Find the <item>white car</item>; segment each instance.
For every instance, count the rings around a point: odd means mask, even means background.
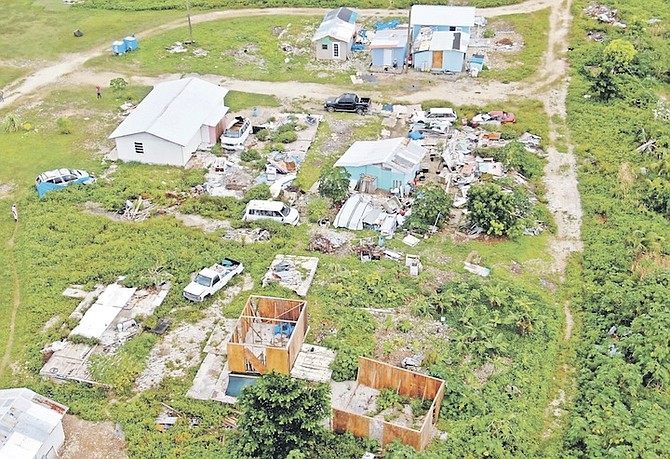
[[[280,223],[289,224],[293,226],[297,225],[299,221],[299,214],[297,210],[286,205],[282,201],[260,200],[250,200],[246,207],[243,218],[244,221],[253,221],[265,219],[272,220]]]

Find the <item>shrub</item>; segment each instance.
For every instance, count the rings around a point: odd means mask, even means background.
[[[264,128],[257,132],[256,135],[257,139],[261,141],[264,141],[268,139],[270,135],[270,132],[266,129]]]
[[[70,134],[72,131],[72,123],[70,119],[62,118],[58,118],[56,121],[57,128],[59,133],[65,135]]]
[[[248,149],[243,152],[242,152],[240,156],[241,160],[245,162],[249,162],[256,161],[261,159],[261,156],[259,152],[255,149]]]
[[[285,131],[287,132],[282,132],[273,137],[274,141],[279,142],[285,144],[291,143],[296,141],[298,137],[296,132],[294,131]]]
[[[330,205],[329,200],[322,198],[313,198],[308,202],[307,206],[308,222],[315,223],[327,216]]]
[[[351,380],[355,380],[357,376],[358,366],[358,358],[355,353],[350,350],[346,350],[339,350],[331,366],[333,371],[332,376],[333,380],[338,382]]]
[[[346,169],[342,168],[328,167],[329,168],[324,168],[319,178],[319,192],[321,196],[329,198],[333,200],[333,202],[342,202],[346,197],[348,193],[349,185],[351,179],[351,175]]]
[[[263,184],[258,184],[249,189],[242,200],[245,204],[252,200],[269,200],[273,198],[268,185],[261,183]]]

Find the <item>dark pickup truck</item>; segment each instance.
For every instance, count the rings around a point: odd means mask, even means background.
[[[327,111],[332,112],[336,111],[345,112],[355,112],[359,114],[364,114],[370,109],[370,98],[361,98],[355,94],[349,93],[345,93],[336,98],[329,99],[325,102],[324,107]]]

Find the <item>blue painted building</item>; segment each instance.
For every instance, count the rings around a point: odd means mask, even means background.
[[[465,62],[465,58],[470,40],[469,34],[462,32],[440,31],[434,31],[428,28],[424,28],[419,35],[413,44],[413,65],[415,69],[423,71],[448,71],[457,73],[463,71]]]
[[[408,30],[405,28],[395,29],[388,29],[378,30],[370,43],[369,47],[371,51],[372,59],[372,66],[385,68],[392,67],[394,63],[401,68],[404,64],[408,46]]]
[[[456,72],[460,72],[464,69],[465,57],[470,39],[470,34],[475,23],[475,7],[432,5],[413,5],[410,13],[411,47],[411,64],[414,68],[424,71],[438,70]]]
[[[350,173],[352,180],[359,182],[363,176],[373,177],[375,187],[386,190],[403,187],[404,185],[413,181],[420,169],[421,163],[426,154],[425,148],[407,138],[393,138],[376,141],[357,141],[342,155],[334,165],[336,167],[343,167]]]
[[[412,30],[412,36],[415,38],[423,27],[429,27],[437,31],[441,31],[464,32],[470,34],[475,22],[475,7],[432,5],[412,5],[410,13],[410,27]]]

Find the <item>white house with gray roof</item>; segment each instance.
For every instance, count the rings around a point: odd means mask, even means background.
[[[62,422],[63,417],[67,411],[67,407],[40,395],[26,388],[16,388],[0,390],[0,459],[53,459],[57,457],[58,451],[64,442],[65,438]]]
[[[317,59],[332,60],[346,60],[350,52],[356,32],[356,25],[357,13],[345,7],[341,7],[330,11],[325,15],[323,20],[312,39],[315,44],[315,50]]]
[[[109,138],[115,140],[118,159],[125,161],[135,161],[144,163],[181,166],[185,165],[195,151],[200,147],[210,146],[215,144],[225,128],[225,116],[228,110],[223,101],[229,90],[196,78],[193,77],[156,84],[152,90],[121,124],[112,133]]]

